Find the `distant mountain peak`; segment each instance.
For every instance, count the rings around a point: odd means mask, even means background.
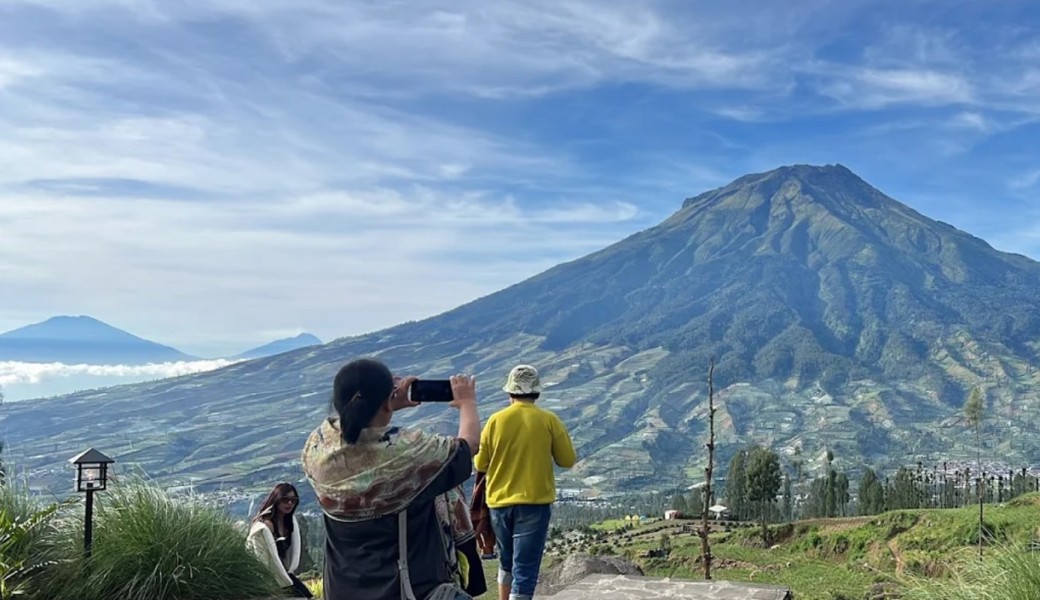
[[[317,337],[312,334],[304,332],[292,337],[285,338],[273,341],[263,345],[249,350],[233,357],[237,359],[250,359],[266,357],[306,347],[321,345],[323,342]]]
[[[106,341],[119,340],[130,340],[145,341],[145,340],[90,316],[80,315],[76,316],[60,315],[51,317],[41,322],[32,324],[1,334],[0,338],[13,339],[70,339]]]
[[[152,342],[110,325],[93,317],[82,315],[74,316],[61,315],[0,334],[0,360],[27,362],[58,362],[68,364],[144,364],[150,362],[164,362],[190,360],[195,359],[173,348]]]

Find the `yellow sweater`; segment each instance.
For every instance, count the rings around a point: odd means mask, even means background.
[[[577,459],[568,431],[556,414],[527,402],[515,401],[508,407],[492,415],[485,425],[481,435],[479,451],[474,460],[476,470],[487,473],[486,493],[487,503],[490,508],[501,508],[515,505],[550,504],[556,500],[555,478],[553,463],[565,468],[573,467]]]

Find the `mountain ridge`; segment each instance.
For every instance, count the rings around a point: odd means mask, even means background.
[[[715,357],[720,458],[752,440],[791,454],[818,455],[824,448],[873,464],[969,455],[973,441],[959,414],[967,389],[979,385],[987,395],[987,412],[1006,434],[991,449],[1010,460],[1040,459],[1039,428],[1029,417],[1040,405],[1036,364],[1040,350],[1040,263],[993,249],[980,239],[933,220],[884,195],[843,166],[795,166],[748,176],[690,199],[663,222],[612,245],[434,317],[177,380],[71,397],[64,402],[89,414],[66,418],[26,407],[7,414],[2,422],[35,457],[43,454],[38,445],[59,431],[82,442],[91,426],[90,407],[101,406],[127,431],[158,431],[167,443],[129,449],[125,431],[111,443],[160,478],[197,477],[213,486],[248,485],[269,477],[291,477],[302,439],[327,411],[331,379],[340,364],[362,354],[381,357],[398,372],[437,377],[463,371],[478,374],[484,417],[503,402],[497,388],[512,364],[537,364],[550,386],[541,402],[571,424],[582,461],[562,478],[563,486],[600,490],[689,482],[702,468],[707,364]],[[452,417],[438,406],[401,414],[402,420],[450,434]],[[153,408],[145,421],[134,407],[144,398]]]

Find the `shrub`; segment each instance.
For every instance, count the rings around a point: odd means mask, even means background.
[[[20,491],[6,485],[0,487],[0,599],[5,600],[33,592],[33,576],[48,564],[51,552],[47,547],[46,532],[51,525],[53,516],[63,506],[55,503],[42,508]]]
[[[115,485],[99,498],[95,515],[93,553],[89,561],[84,560],[81,547],[82,523],[78,521],[64,528],[61,539],[67,559],[44,572],[44,597],[56,600],[233,600],[269,597],[279,591],[272,575],[245,547],[245,534],[221,512],[192,499],[173,499],[156,486],[137,480]]]
[[[1034,600],[1040,597],[1040,557],[1019,547],[1003,546],[984,561],[970,559],[956,569],[950,569],[952,575],[947,579],[915,578],[908,583],[904,598],[909,600]]]
[[[57,558],[52,544],[55,528],[55,516],[67,503],[43,505],[30,496],[27,486],[14,479],[9,479],[0,486],[0,599],[6,600],[16,595],[31,595],[34,591],[34,574]]]

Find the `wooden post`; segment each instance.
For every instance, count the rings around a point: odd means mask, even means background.
[[[712,488],[713,476],[713,466],[715,443],[714,417],[716,409],[714,403],[713,377],[714,365],[714,356],[709,362],[708,381],[709,413],[709,440],[706,446],[708,453],[708,463],[705,469],[706,482],[703,489],[702,508],[702,527],[699,533],[702,543],[702,560],[704,568],[704,576],[706,580],[711,580],[711,569],[712,557],[709,539],[709,510],[713,500]]]
[[[91,558],[92,551],[93,509],[93,497],[94,491],[89,488],[86,492],[84,531],[84,553],[87,560]]]

